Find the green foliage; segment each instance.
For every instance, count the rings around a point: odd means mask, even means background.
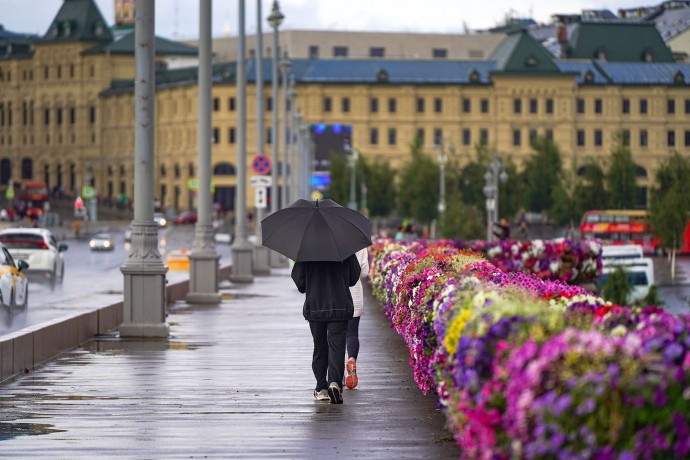
[[[649,290],[647,294],[644,298],[640,300],[635,302],[636,305],[641,306],[651,306],[649,305],[658,306],[662,306],[663,302],[658,293],[658,289],[655,285],[651,285]]]
[[[627,301],[628,297],[632,291],[633,287],[627,272],[622,266],[618,266],[615,271],[608,275],[602,291],[602,297],[606,300],[619,305],[627,305]]]
[[[439,169],[437,164],[429,155],[422,151],[420,143],[417,139],[411,146],[410,158],[400,171],[398,186],[398,210],[401,216],[413,218],[419,225],[425,225],[437,218],[437,205],[439,198]]]
[[[633,160],[631,151],[629,147],[624,145],[619,135],[615,145],[611,152],[606,173],[606,183],[611,207],[615,209],[633,209],[636,205],[636,195],[637,191],[636,180],[636,166]]]
[[[348,162],[348,157],[344,154],[339,153],[331,155],[329,168],[331,184],[324,194],[328,198],[332,199],[338,203],[344,206],[349,202],[349,188],[350,168]]]
[[[527,210],[535,212],[549,211],[553,206],[553,196],[561,177],[562,165],[561,155],[556,143],[542,135],[536,139],[531,146],[534,152],[525,162],[524,168],[521,174],[523,186],[523,202]]]
[[[690,211],[690,159],[682,157],[679,153],[675,152],[670,157],[663,161],[656,174],[656,181],[651,190],[650,219],[655,233],[659,237],[662,247],[668,249],[678,249],[682,243],[684,231]]]
[[[463,199],[462,188],[463,183],[462,179],[462,175],[463,170],[456,161],[451,161],[447,164],[446,171],[446,210],[442,219],[439,219],[437,230],[441,237],[448,238],[469,240],[474,239],[480,239],[484,237],[485,228],[484,224],[485,218],[482,212],[474,206],[470,204],[466,204]]]
[[[575,207],[576,191],[576,187],[578,183],[576,162],[574,162],[569,170],[562,170],[560,179],[552,191],[552,205],[548,212],[549,217],[555,222],[560,225],[574,225],[575,221],[579,219],[580,215]]]
[[[575,187],[573,205],[577,215],[581,216],[586,210],[609,209],[609,198],[605,186],[605,174],[603,169],[599,162],[592,158],[588,158],[582,166],[584,172],[583,176],[579,179]]]
[[[484,175],[487,169],[487,165],[490,160],[489,152],[485,147],[477,146],[475,158],[473,159],[463,167],[460,179],[460,191],[463,197],[464,203],[474,206],[475,208],[483,210],[485,206],[485,198],[482,190],[484,186]]]
[[[372,161],[363,161],[362,166],[366,183],[367,191],[367,206],[370,216],[386,217],[390,215],[394,208],[396,200],[395,178],[396,174],[387,161],[378,158]]]

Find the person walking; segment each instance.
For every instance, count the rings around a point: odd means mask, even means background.
[[[356,254],[352,254],[342,262],[320,261],[296,262],[291,272],[291,276],[299,292],[306,294],[303,310],[303,316],[309,323],[314,345],[312,363],[312,368],[316,381],[314,396],[317,401],[329,400],[333,404],[343,404],[342,392],[340,384],[343,380],[345,368],[346,334],[349,320],[354,316],[354,306],[352,296],[349,288],[359,281],[361,270]]]
[[[359,342],[358,333],[360,318],[363,311],[363,291],[362,280],[368,276],[369,266],[367,248],[359,250],[355,255],[357,258],[360,268],[360,275],[356,284],[350,288],[354,306],[354,312],[353,317],[348,323],[346,337],[347,354],[348,359],[345,365],[345,370],[346,374],[344,384],[349,389],[353,389],[357,386],[358,382],[356,361],[358,357],[359,347]]]

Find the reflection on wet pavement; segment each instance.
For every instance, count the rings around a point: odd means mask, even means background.
[[[53,429],[53,425],[47,424],[16,423],[0,422],[0,441],[6,440],[20,436],[26,436],[39,435],[66,431],[64,430]]]

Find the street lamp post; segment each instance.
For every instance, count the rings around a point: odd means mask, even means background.
[[[280,137],[282,144],[281,179],[280,208],[284,208],[288,205],[287,196],[287,191],[288,145],[287,130],[288,124],[288,102],[289,98],[288,83],[288,76],[291,64],[286,51],[280,63],[283,102],[282,107],[282,116],[283,122],[280,127],[281,135]]]
[[[492,232],[494,224],[498,221],[499,209],[499,181],[505,183],[508,178],[500,158],[498,152],[494,152],[492,160],[488,166],[487,171],[484,176],[485,182],[483,190],[486,200],[487,224],[487,242],[492,239],[493,232]]]
[[[351,149],[351,155],[349,156],[349,160],[351,168],[350,183],[350,194],[348,206],[350,209],[357,210],[356,189],[356,166],[358,159],[358,151],[350,146],[351,145],[347,144],[345,146],[346,151]]]
[[[297,163],[296,158],[296,147],[295,126],[296,122],[295,111],[296,90],[294,77],[290,76],[288,96],[289,100],[289,118],[290,122],[288,130],[288,136],[289,140],[287,145],[289,157],[288,163],[289,167],[289,186],[287,192],[289,196],[287,203],[293,202],[296,198],[295,187],[295,183],[296,167]]]

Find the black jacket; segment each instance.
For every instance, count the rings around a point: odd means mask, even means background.
[[[354,254],[342,262],[296,262],[291,273],[292,278],[300,293],[306,293],[305,302],[303,308],[303,315],[306,320],[319,322],[338,321],[345,321],[352,318],[354,310],[353,302],[349,287],[355,285],[359,278],[361,270],[359,263]]]

